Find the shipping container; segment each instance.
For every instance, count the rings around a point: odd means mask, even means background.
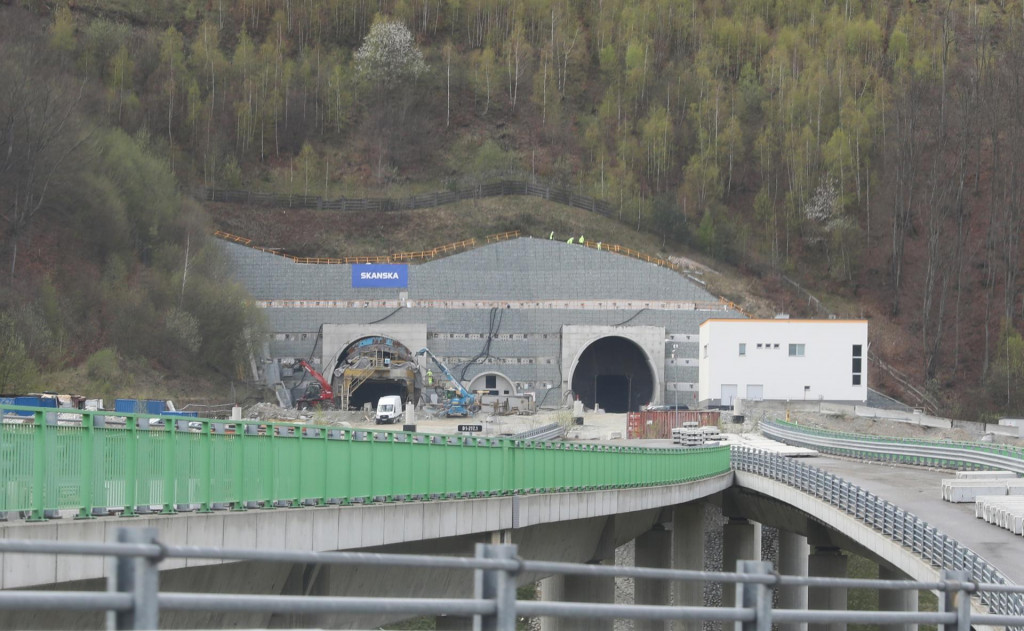
[[[672,429],[676,427],[682,427],[684,423],[694,422],[701,426],[718,426],[720,419],[720,412],[716,410],[678,410],[674,411],[652,411],[630,412],[627,416],[627,439],[672,439]]]
[[[138,401],[131,399],[116,399],[114,411],[126,413],[134,413],[138,411]]]

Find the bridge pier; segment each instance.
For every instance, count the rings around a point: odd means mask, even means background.
[[[438,631],[471,631],[473,628],[473,618],[468,617],[450,616],[435,616],[435,629]]]
[[[635,567],[668,569],[672,560],[672,534],[660,524],[656,524],[654,528],[640,535],[635,541]],[[634,582],[634,605],[669,605],[669,583],[664,580],[641,578],[636,578]],[[638,631],[665,631],[667,620],[634,620],[634,629]]]
[[[704,546],[705,538],[705,506],[703,502],[693,502],[686,504],[678,505],[672,508],[671,539],[672,569],[679,569],[703,571],[705,561]],[[671,586],[672,603],[678,606],[704,606],[704,583],[697,581],[674,581]],[[669,622],[671,631],[701,631],[703,624],[699,621],[684,621],[677,620]]]
[[[830,545],[815,545],[808,559],[808,576],[817,577],[845,578],[847,574],[847,558],[838,547]],[[809,586],[808,591],[808,602],[813,604],[814,608],[839,611],[846,610],[848,597],[847,588],[843,587],[821,586]],[[827,623],[808,623],[808,631],[846,631],[846,624],[842,622],[831,622]]]
[[[918,600],[919,596],[917,590],[878,590],[878,610],[883,611],[912,612],[918,611]],[[908,576],[902,572],[890,568],[883,564],[878,564],[878,579],[883,580],[909,580]],[[893,624],[891,625],[880,625],[881,631],[917,631],[918,624]]]
[[[615,578],[610,576],[556,575],[541,580],[541,598],[545,601],[588,602],[608,604],[615,602]],[[591,629],[602,631],[611,631],[613,627],[613,619],[589,618],[581,618],[575,619],[567,618],[541,617],[541,627],[542,631],[585,631]],[[599,562],[605,565],[614,565],[614,558]]]
[[[799,534],[780,529],[778,529],[778,570],[780,574],[794,576],[807,576],[810,549],[806,537]],[[806,609],[808,604],[807,586],[798,586],[788,585],[776,587],[778,607],[782,609]],[[792,623],[790,624],[778,624],[780,631],[807,631],[807,623]]]
[[[728,522],[723,525],[722,541],[723,565],[723,572],[736,572],[737,562],[741,560],[761,561],[761,524],[742,517],[730,516]],[[721,606],[734,606],[736,601],[736,584],[727,582],[722,584],[721,595]]]

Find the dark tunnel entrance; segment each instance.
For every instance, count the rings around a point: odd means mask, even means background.
[[[375,408],[380,398],[384,396],[396,395],[402,398],[403,403],[413,399],[418,368],[412,352],[401,343],[391,337],[371,335],[357,339],[346,346],[340,353],[334,365],[332,383],[336,397],[342,406],[347,399],[348,409],[361,409],[368,404],[371,409]]]
[[[361,409],[365,403],[371,403],[371,408],[375,408],[379,399],[384,396],[396,395],[402,397],[403,402],[405,402],[406,396],[406,387],[405,382],[390,380],[381,380],[379,381],[368,381],[364,383],[352,394],[349,407],[353,409]]]
[[[643,352],[637,344],[625,338],[613,336],[599,339],[586,348],[581,355],[571,379],[571,388],[584,404],[588,408],[600,407],[611,414],[638,410],[653,399],[654,376]]]

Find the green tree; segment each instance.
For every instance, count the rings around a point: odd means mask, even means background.
[[[0,393],[25,393],[34,389],[38,373],[35,364],[27,354],[24,342],[16,328],[14,318],[8,313],[0,310]]]

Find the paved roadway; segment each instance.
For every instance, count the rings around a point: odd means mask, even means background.
[[[835,474],[875,494],[912,513],[973,550],[1001,571],[1016,584],[1024,585],[1024,537],[988,523],[974,516],[975,503],[952,503],[941,500],[941,479],[955,477],[953,472],[914,467],[907,467],[818,456],[801,460],[805,463]]]

